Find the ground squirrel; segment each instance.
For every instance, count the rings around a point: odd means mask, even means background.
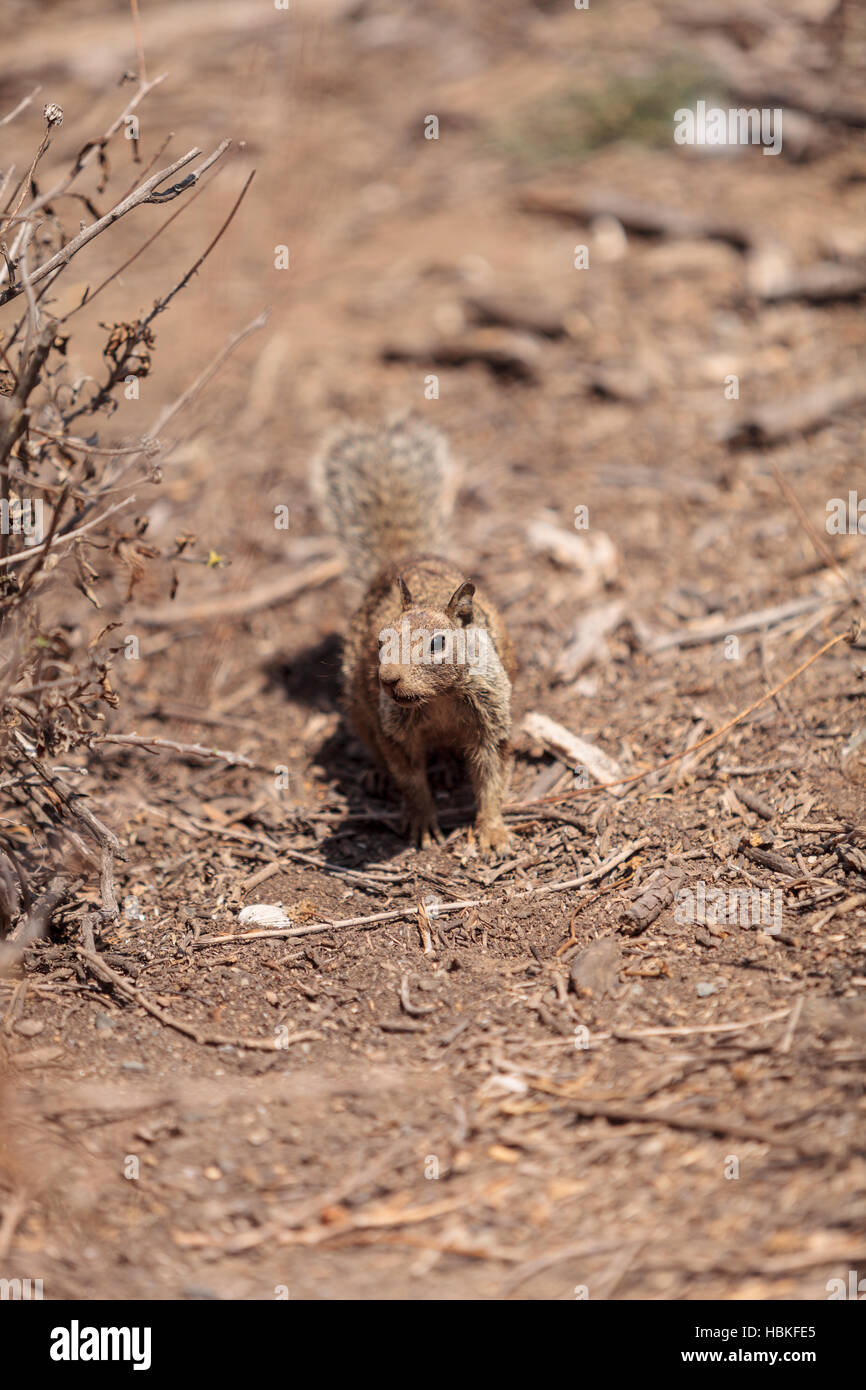
[[[421,848],[442,839],[425,769],[429,750],[440,747],[454,748],[466,757],[477,806],[476,830],[481,851],[504,851],[509,841],[501,809],[509,771],[510,695],[516,666],[513,648],[499,612],[456,567],[428,551],[441,549],[457,484],[446,441],[439,432],[418,418],[402,417],[376,432],[358,425],[339,430],[327,438],[313,466],[314,489],[327,522],[343,542],[350,576],[365,587],[364,599],[351,620],[345,640],[343,660],[344,697],[350,721],[383,772],[387,772],[403,798],[404,831]]]

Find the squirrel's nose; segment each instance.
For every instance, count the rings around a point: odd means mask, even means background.
[[[401,673],[399,668],[394,666],[382,665],[379,672],[379,679],[382,686],[388,689],[394,688],[399,682],[401,678]]]

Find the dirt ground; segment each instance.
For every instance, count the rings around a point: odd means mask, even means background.
[[[226,563],[181,567],[177,607],[247,593],[335,554],[309,499],[308,464],[324,429],[345,416],[373,421],[409,405],[446,432],[464,473],[449,550],[498,597],[517,648],[510,855],[479,858],[462,769],[444,759],[432,768],[447,844],[416,852],[396,834],[396,806],[366,791],[366,758],[339,715],[339,644],[353,600],[339,577],[249,613],[159,622],[170,578],[158,564],[142,581],[121,635],[139,638],[139,659],[118,662],[115,729],[232,750],[251,766],[105,746],[80,775],[128,853],[117,874],[123,912],[94,942],[120,983],[100,982],[76,953],[83,914],[100,896],[94,872],[0,996],[6,1073],[0,1276],[43,1279],[46,1298],[245,1299],[826,1299],[828,1280],[866,1269],[866,860],[861,647],[840,642],[716,741],[685,752],[749,707],[863,615],[864,537],[827,531],[828,503],[862,487],[866,124],[825,111],[829,99],[862,105],[866,26],[858,9],[802,0],[712,10],[700,3],[535,0],[268,4],[142,0],[147,75],[169,74],[141,106],[141,155],[241,141],[229,164],[104,297],[78,344],[101,350],[107,322],[147,307],[205,248],[253,167],[256,179],[229,232],[157,327],[153,374],[102,430],[106,441],[135,435],[193,381],[228,336],[271,305],[269,324],[243,344],[192,410],[159,484],[136,484],[136,506],[158,542],[188,529]],[[127,5],[71,0],[21,9],[20,51],[0,90],[7,111],[36,83],[65,110],[57,163],[110,121],[129,96],[116,82],[137,60]],[[672,111],[699,98],[726,107],[738,81],[774,106],[775,74],[804,93],[780,155],[677,146]],[[545,714],[644,779],[575,796],[575,768],[522,727],[528,712]],[[147,206],[78,259],[79,288],[132,253],[165,213]],[[683,892],[765,889],[769,920],[685,920]],[[252,938],[237,914],[253,903],[282,904],[290,926]],[[631,924],[625,913],[652,877],[670,892],[653,921]],[[695,220],[647,235],[625,197]],[[818,293],[796,277],[820,265],[863,282]],[[568,668],[569,644],[589,615],[605,625],[584,659]],[[588,992],[584,948],[600,936],[616,944]],[[118,139],[107,186],[120,196],[137,172]],[[120,601],[107,581],[85,635],[99,631]],[[848,381],[852,397],[811,415],[803,403]],[[32,132],[14,123],[2,158],[26,159]],[[600,548],[582,569],[574,541]]]

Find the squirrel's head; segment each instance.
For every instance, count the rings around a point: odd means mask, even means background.
[[[408,708],[465,686],[473,674],[484,668],[488,652],[488,633],[486,627],[476,625],[473,601],[476,588],[471,581],[464,581],[453,594],[444,608],[416,607],[404,581],[401,577],[398,581],[401,601],[400,622],[379,632],[379,681],[381,690],[395,705]]]

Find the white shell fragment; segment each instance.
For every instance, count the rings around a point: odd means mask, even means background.
[[[239,912],[238,919],[240,925],[254,927],[282,927],[291,925],[290,919],[286,914],[281,904],[253,904],[244,908]]]

